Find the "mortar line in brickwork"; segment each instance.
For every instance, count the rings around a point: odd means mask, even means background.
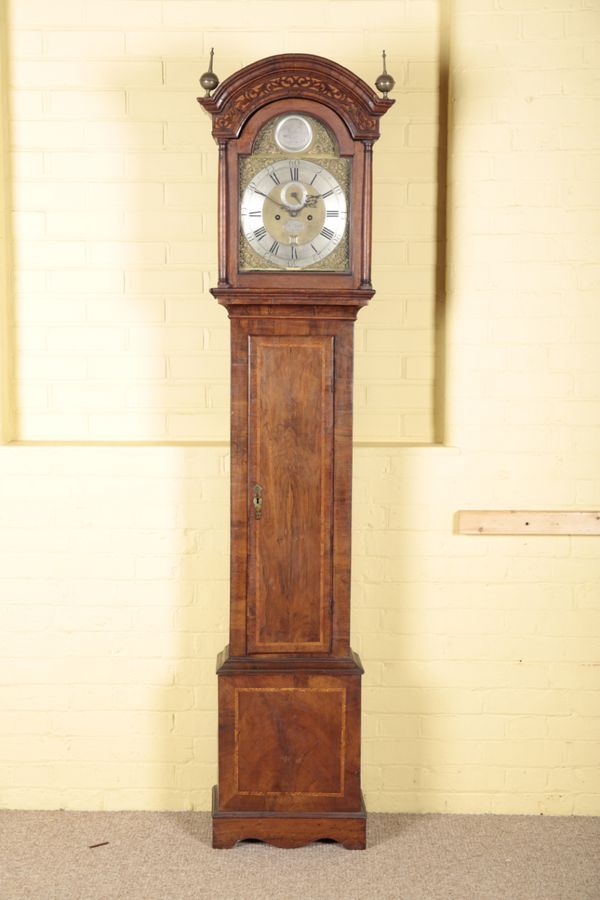
[[[181,447],[230,447],[230,441],[226,440],[152,441],[130,441],[108,440],[101,441],[85,440],[21,440],[16,439],[3,442],[8,446],[15,447],[55,447],[59,448],[78,447],[146,447],[150,448]],[[353,446],[357,448],[386,448],[436,450],[459,452],[459,448],[445,444],[420,442],[377,440],[368,441],[358,440],[353,442]]]

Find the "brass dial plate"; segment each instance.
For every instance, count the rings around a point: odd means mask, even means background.
[[[283,151],[280,144],[285,143],[286,121],[291,117],[283,115],[268,121],[255,139],[252,155],[240,158],[240,240],[239,271],[314,271],[349,272],[348,210],[351,178],[351,164],[349,159],[340,157],[335,137],[323,123],[310,116],[293,116],[306,122],[305,134],[311,133],[311,142],[304,151]],[[292,143],[296,135],[292,134],[287,144]]]

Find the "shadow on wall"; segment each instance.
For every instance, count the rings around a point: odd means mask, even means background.
[[[421,457],[407,447],[403,454],[391,453],[385,448],[364,444],[354,450],[352,589],[353,593],[353,645],[360,654],[366,671],[363,680],[363,786],[368,808],[404,810],[412,812],[429,812],[424,796],[435,787],[434,766],[438,752],[437,732],[428,725],[439,710],[427,710],[427,694],[443,696],[443,686],[430,659],[444,652],[443,636],[429,636],[433,646],[419,647],[422,619],[433,616],[446,604],[445,589],[428,571],[426,535],[432,530],[434,542],[447,532],[446,510],[441,510],[428,484]],[[438,117],[436,229],[434,371],[433,393],[434,443],[443,446],[446,436],[446,398],[447,376],[446,342],[447,296],[447,267],[451,237],[448,218],[448,175],[451,146],[450,95],[450,2],[440,3],[438,89]]]
[[[210,810],[212,786],[217,780],[217,704],[216,655],[227,642],[229,611],[229,324],[226,312],[207,291],[217,280],[216,200],[217,154],[208,119],[195,101],[195,87],[203,65],[172,53],[162,60],[168,83],[146,100],[145,91],[129,92],[130,113],[152,121],[162,117],[163,146],[149,151],[142,140],[136,148],[136,122],[128,123],[134,146],[129,154],[130,178],[140,186],[131,240],[157,242],[165,256],[148,265],[140,259],[137,280],[141,295],[136,301],[162,304],[163,322],[157,325],[154,352],[164,359],[163,378],[147,401],[164,420],[164,430],[169,440],[168,460],[159,449],[147,448],[158,476],[163,458],[167,462],[172,505],[162,532],[167,552],[161,560],[140,558],[140,579],[155,570],[165,589],[160,595],[165,615],[160,651],[167,662],[168,677],[155,691],[156,709],[163,714],[153,734],[157,768],[149,768],[145,786],[157,808],[168,810]],[[146,214],[145,190],[158,178],[164,184],[164,210]],[[182,826],[196,828],[191,819]],[[131,295],[139,293],[132,284]]]
[[[450,32],[451,0],[440,3],[439,44],[438,119],[437,180],[435,293],[434,382],[433,388],[434,444],[444,444],[447,436],[446,413],[447,365],[446,342],[446,325],[448,312],[447,271],[451,237],[448,218],[448,183],[451,147],[450,92],[450,59],[451,47]]]

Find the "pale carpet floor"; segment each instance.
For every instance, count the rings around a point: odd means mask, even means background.
[[[347,851],[334,844],[314,844],[298,850],[280,850],[257,843],[242,843],[232,850],[210,849],[210,816],[206,813],[0,811],[0,899],[7,900],[191,900],[195,898],[223,898],[229,900],[439,900],[600,900],[600,818],[564,817],[370,814],[367,851]],[[90,844],[108,843],[90,850]]]

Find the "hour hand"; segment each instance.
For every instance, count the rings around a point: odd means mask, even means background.
[[[314,208],[321,196],[320,194],[315,194],[313,195],[308,195],[305,201],[304,206]]]

